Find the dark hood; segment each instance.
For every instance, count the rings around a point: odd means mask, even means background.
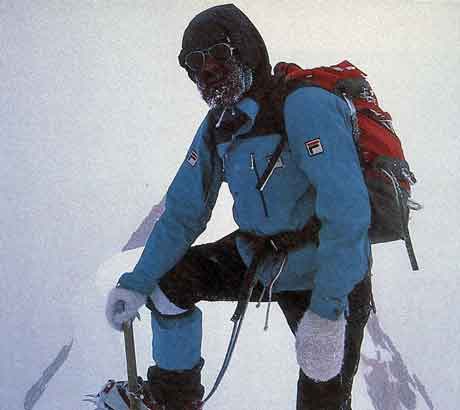
[[[194,17],[185,30],[182,42],[182,49],[179,55],[179,62],[181,66],[187,69],[184,63],[185,56],[191,51],[196,50],[205,49],[219,42],[228,42],[237,49],[239,61],[252,68],[254,76],[254,81],[249,94],[253,93],[270,82],[271,76],[271,68],[267,50],[264,42],[259,32],[246,15],[233,4],[227,4],[210,8],[200,13]],[[189,76],[193,81],[193,76],[188,72]]]

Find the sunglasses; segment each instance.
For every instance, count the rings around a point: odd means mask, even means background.
[[[200,71],[203,67],[205,63],[205,59],[207,55],[211,56],[211,57],[219,62],[226,62],[233,56],[235,48],[230,45],[226,43],[218,43],[206,49],[193,51],[189,53],[185,56],[184,62],[187,67],[193,71]]]

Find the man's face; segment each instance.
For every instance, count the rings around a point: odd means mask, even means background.
[[[242,96],[249,88],[252,81],[251,70],[244,67],[233,53],[233,49],[229,45],[223,44],[219,44],[202,51],[194,52],[188,60],[193,69],[192,73],[198,89],[202,97],[211,109],[218,106],[228,107],[238,102]]]

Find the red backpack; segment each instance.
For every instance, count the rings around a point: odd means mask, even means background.
[[[350,107],[353,124],[353,133],[370,199],[371,207],[371,224],[369,230],[369,237],[372,244],[401,240],[405,243],[413,271],[419,270],[409,233],[408,224],[410,210],[417,210],[422,207],[410,198],[410,187],[416,180],[405,159],[401,143],[393,128],[391,115],[380,108],[376,97],[365,77],[367,75],[346,60],[335,66],[304,69],[293,63],[278,63],[274,69],[274,74],[283,85],[295,84],[321,87],[342,97]],[[263,188],[272,171],[271,166],[275,164],[282,150],[282,145],[275,152],[259,184],[259,190]]]

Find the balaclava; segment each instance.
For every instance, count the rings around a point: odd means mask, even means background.
[[[184,32],[179,60],[180,65],[186,69],[190,78],[195,82],[203,98],[211,108],[218,106],[229,106],[235,103],[244,95],[256,94],[261,89],[271,80],[271,68],[265,44],[259,32],[245,14],[232,4],[227,4],[210,8],[200,13],[192,19]],[[207,57],[205,68],[199,72],[192,71],[185,65],[185,58],[188,53],[195,50],[204,50],[218,43],[226,43],[235,48],[234,56],[223,64],[216,64]]]

